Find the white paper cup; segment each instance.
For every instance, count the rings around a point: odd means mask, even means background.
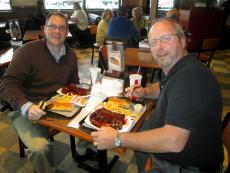
[[[134,84],[141,85],[142,76],[138,74],[132,74],[129,76],[130,82],[130,86]]]
[[[100,81],[100,79],[101,69],[96,67],[92,67],[91,69],[90,67],[90,74],[92,85],[93,85]]]

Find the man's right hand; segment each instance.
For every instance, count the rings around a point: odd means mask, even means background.
[[[144,88],[138,85],[134,84],[135,85],[131,85],[130,87],[125,88],[125,96],[132,99],[134,97],[138,98],[136,99],[144,98],[145,94]]]
[[[39,120],[42,116],[46,114],[46,112],[45,112],[41,109],[39,105],[35,105],[35,104],[31,106],[30,107],[28,110],[28,119],[31,120]]]

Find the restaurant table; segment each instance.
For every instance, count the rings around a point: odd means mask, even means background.
[[[134,66],[143,68],[142,69],[142,86],[146,86],[147,81],[148,69],[161,69],[160,67],[154,59],[150,51],[143,51],[143,49],[135,48],[126,48],[124,52],[125,61],[125,65],[130,66]]]
[[[41,36],[45,35],[39,30],[27,30],[24,35],[23,40],[25,42],[30,41],[37,40],[41,38],[43,37]]]
[[[44,37],[44,33],[40,30],[27,30],[24,35],[23,40],[25,42],[36,40],[40,39]],[[67,38],[71,38],[72,36],[70,32],[68,32]]]
[[[12,59],[13,55],[13,48],[8,48],[0,50],[0,66],[1,70],[3,67],[4,69],[8,66]]]
[[[74,141],[74,137],[78,137],[83,140],[88,142],[93,143],[93,140],[89,132],[90,131],[84,130],[86,128],[73,128],[68,126],[69,122],[75,117],[70,118],[50,113],[39,120],[38,119],[38,123],[43,125],[60,131],[70,135],[70,139]],[[115,155],[115,157],[110,161],[112,162],[108,163],[107,158],[107,150],[98,150],[97,159],[98,157],[98,169],[94,168],[92,168],[88,169],[89,172],[108,173],[111,169],[114,164],[119,157]],[[146,103],[146,110],[131,130],[133,132],[138,130],[145,119],[151,112],[154,105],[155,105],[155,101],[151,100],[147,100]],[[121,153],[125,151],[125,149],[123,148],[114,148],[113,151]],[[76,154],[76,148],[71,148],[72,152],[72,154]],[[84,166],[84,164],[80,163],[78,164]]]

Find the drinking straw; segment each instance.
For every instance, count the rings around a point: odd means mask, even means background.
[[[140,65],[138,68],[137,74],[139,74],[140,69]]]

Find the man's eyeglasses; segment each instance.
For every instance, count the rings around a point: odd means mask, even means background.
[[[51,30],[56,30],[57,29],[61,31],[66,31],[66,26],[64,25],[60,25],[50,24],[45,26],[47,27],[47,28]]]
[[[159,38],[160,39],[156,39],[150,40],[150,41],[149,45],[150,43],[150,47],[156,47],[158,43],[158,41],[162,44],[166,44],[171,40],[172,36],[174,36],[178,34],[176,33],[174,34],[164,35]]]

